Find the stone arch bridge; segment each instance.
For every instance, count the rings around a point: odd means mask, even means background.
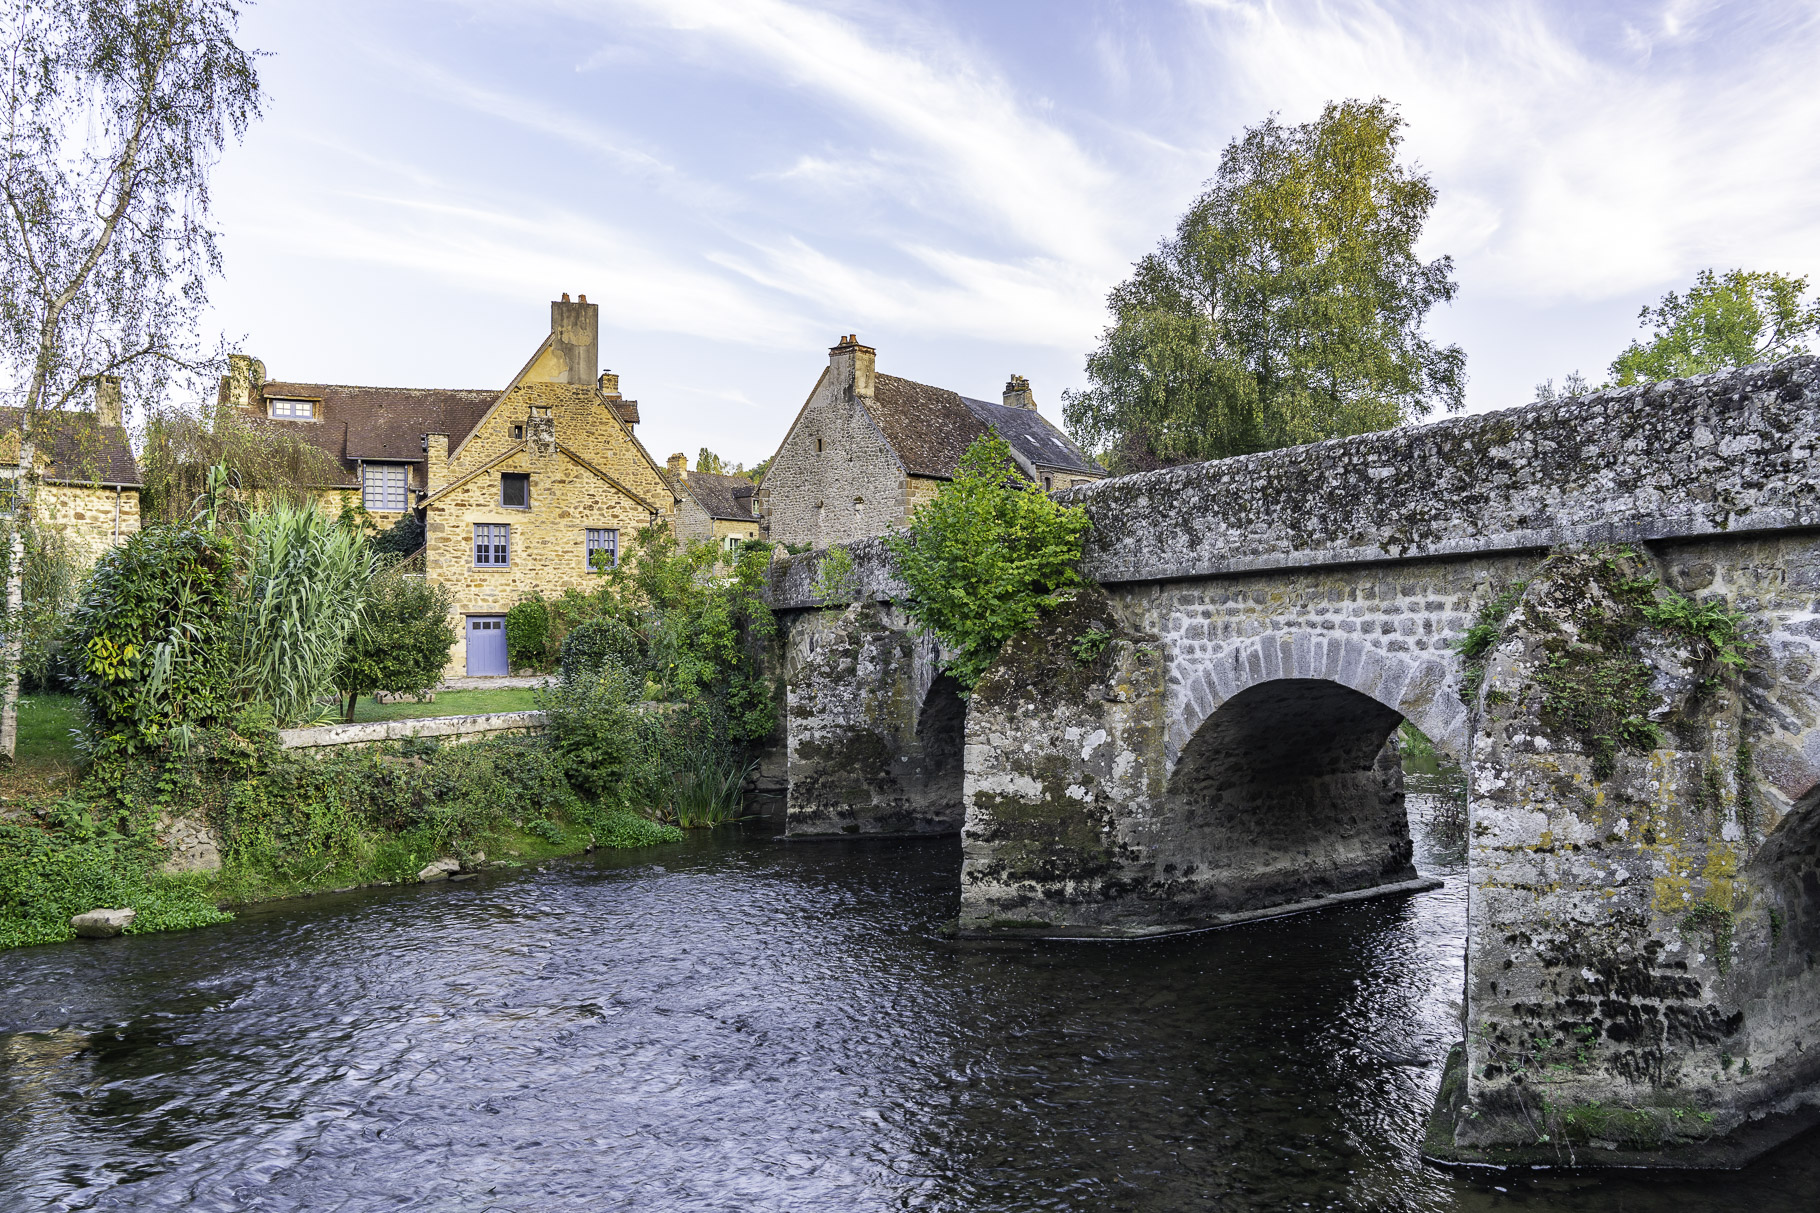
[[[1432,1156],[1456,1160],[1605,1162],[1735,1163],[1820,1116],[1820,361],[1800,357],[1779,364],[1117,479],[1063,494],[1093,518],[1083,566],[1098,586],[1013,641],[967,703],[894,604],[904,593],[879,542],[856,545],[852,601],[825,605],[812,592],[820,553],[779,565],[772,594],[785,626],[787,833],[794,837],[961,833],[960,935],[1141,937],[1427,887],[1415,869],[1393,732],[1407,719],[1468,771],[1468,928],[1463,1043],[1450,1060],[1429,1137]]]

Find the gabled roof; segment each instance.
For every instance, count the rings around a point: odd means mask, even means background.
[[[120,426],[100,426],[92,412],[41,413],[38,428],[40,452],[49,451],[44,478],[51,482],[133,487],[140,486],[139,472],[127,435]],[[18,409],[0,408],[0,434],[5,436],[0,462],[18,463],[21,415]]]
[[[1074,444],[1035,410],[994,404],[961,396],[953,391],[877,373],[873,398],[867,402],[868,410],[910,474],[951,479],[967,447],[991,428],[1028,464],[1085,475],[1104,476],[1104,470],[1092,464]]]
[[[754,521],[753,503],[756,485],[744,476],[690,471],[679,477],[670,477],[673,484],[680,480],[682,488],[700,505],[710,518],[743,521]]]

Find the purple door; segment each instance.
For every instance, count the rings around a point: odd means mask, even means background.
[[[502,676],[509,673],[504,616],[469,616],[467,623],[467,674],[471,676]]]

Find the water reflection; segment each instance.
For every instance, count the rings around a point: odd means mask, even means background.
[[[1800,1142],[1741,1175],[1674,1183],[1625,1177],[1459,1176],[1421,1165],[1415,1153],[1442,1056],[1456,1035],[1464,906],[1456,853],[1425,848],[1417,865],[1450,881],[1440,892],[1172,940],[985,950],[945,945],[933,929],[954,914],[958,851],[951,843],[779,847],[759,838],[696,839],[681,849],[452,885],[374,891],[277,906],[219,930],[0,954],[0,1209],[379,1209],[1301,1209],[1809,1210],[1820,1176],[1820,1143]]]

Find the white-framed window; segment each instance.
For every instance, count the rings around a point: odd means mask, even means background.
[[[618,551],[618,530],[610,528],[589,528],[586,532],[586,546],[585,551],[587,567],[594,572],[602,572],[617,565]]]
[[[407,508],[407,466],[402,464],[363,464],[362,470],[363,504],[368,511],[381,512],[401,512]]]
[[[510,526],[506,524],[476,524],[474,530],[474,566],[479,567],[509,567],[510,543]]]
[[[530,509],[529,473],[506,472],[501,474],[501,490],[500,505],[504,508]]]
[[[270,416],[274,418],[299,419],[314,419],[316,401],[307,399],[273,398],[270,401]]]

